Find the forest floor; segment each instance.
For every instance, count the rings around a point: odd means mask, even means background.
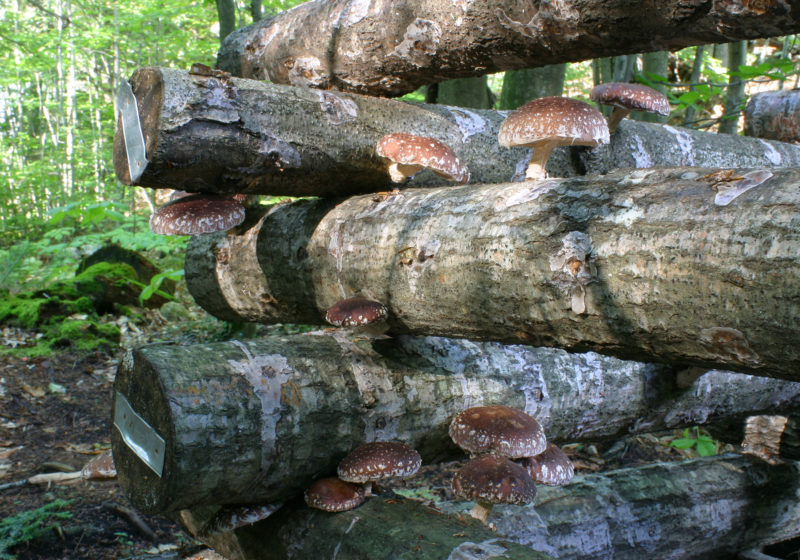
[[[52,471],[77,471],[92,458],[110,447],[110,421],[113,379],[122,349],[115,352],[81,355],[65,352],[52,357],[31,359],[0,354],[0,559],[36,560],[77,559],[102,560],[169,560],[221,558],[196,541],[173,522],[162,516],[146,516],[137,514],[115,480],[99,482],[80,480],[70,483],[33,484],[26,482],[31,476]],[[687,452],[671,448],[666,443],[677,434],[656,434],[631,437],[623,442],[566,446],[578,472],[589,472],[655,461],[684,459]],[[156,312],[148,312],[151,319],[144,325],[123,325],[123,347],[150,342],[166,341],[184,343],[220,336],[224,325],[194,310],[188,323],[174,324],[166,321]],[[438,478],[448,477],[449,467],[427,467],[427,479],[420,483],[433,488],[444,485]],[[36,336],[34,332],[0,330],[0,342]]]

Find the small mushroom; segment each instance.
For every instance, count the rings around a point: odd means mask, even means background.
[[[81,478],[88,480],[111,480],[117,478],[117,473],[111,452],[106,451],[86,463],[81,470]]]
[[[587,103],[573,99],[561,97],[543,97],[532,101],[511,112],[501,125],[498,134],[498,141],[502,147],[524,146],[533,148],[533,153],[526,171],[526,179],[540,179],[546,177],[545,165],[554,147],[565,145],[580,145],[593,147],[610,141],[608,127],[601,113]]]
[[[150,218],[150,227],[153,232],[166,235],[193,235],[228,230],[242,223],[245,218],[245,207],[238,201],[231,197],[199,194],[178,197],[158,208]]]
[[[339,301],[328,309],[325,316],[325,320],[334,326],[352,329],[355,333],[377,336],[383,335],[388,329],[386,321],[388,312],[386,307],[379,302],[360,296],[356,296]]]
[[[555,445],[550,442],[544,452],[536,456],[519,459],[517,462],[526,469],[535,482],[552,486],[557,486],[564,485],[570,482],[574,475],[574,468],[573,464],[565,452]]]
[[[305,502],[310,507],[329,512],[340,512],[352,509],[363,503],[365,496],[364,488],[360,485],[347,482],[335,477],[329,477],[315,481],[304,493]]]
[[[500,456],[512,458],[520,458],[538,455],[544,451],[547,445],[544,431],[536,419],[522,411],[502,405],[471,407],[456,415],[451,422],[449,429],[449,435],[458,446],[472,454],[493,453]]]
[[[337,472],[339,478],[345,481],[365,484],[365,492],[367,496],[371,495],[372,483],[381,479],[393,477],[408,477],[414,475],[421,465],[421,458],[418,452],[408,445],[401,442],[373,442],[359,446],[352,451],[340,462]]]
[[[491,454],[487,454],[469,461],[455,473],[451,485],[452,490],[455,495],[475,502],[475,506],[470,512],[471,516],[485,523],[492,509],[493,505],[502,503],[522,505],[533,501],[536,494],[535,484],[526,469],[508,459]]]
[[[425,168],[429,168],[440,177],[460,183],[467,183],[470,176],[469,170],[456,155],[451,148],[442,142],[433,138],[398,132],[383,136],[378,142],[376,148],[377,155],[390,161],[389,168],[389,173],[393,182],[400,183]]]
[[[617,128],[620,121],[633,111],[641,111],[659,114],[665,116],[670,115],[670,107],[667,97],[662,93],[645,85],[620,82],[609,82],[594,87],[590,93],[590,98],[600,104],[609,105],[614,107],[608,119],[609,132],[614,132]]]
[[[206,539],[218,533],[222,533],[232,531],[245,526],[254,524],[270,516],[282,507],[283,503],[276,503],[272,504],[232,505],[224,506],[214,514],[214,516],[201,527],[197,532],[197,536],[202,539]]]

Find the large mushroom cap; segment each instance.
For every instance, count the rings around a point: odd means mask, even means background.
[[[666,116],[670,115],[670,106],[667,98],[663,93],[642,84],[618,82],[609,82],[594,87],[590,94],[590,98],[597,103],[625,108],[624,109],[656,113]]]
[[[578,100],[562,97],[543,97],[529,102],[510,113],[501,125],[498,134],[498,141],[502,147],[525,146],[535,146],[540,143],[555,142],[559,145],[578,145],[595,146],[601,143],[608,143],[609,139],[608,127],[601,113],[587,103]]]
[[[155,233],[170,235],[193,235],[228,230],[242,223],[245,218],[245,208],[241,203],[230,197],[196,194],[177,198],[158,208],[150,218],[150,228]]]
[[[341,462],[338,467],[338,476],[344,481],[362,483],[392,477],[406,477],[414,475],[421,465],[421,458],[418,452],[405,443],[397,442],[372,442],[360,446],[353,450]]]
[[[338,512],[350,510],[361,504],[365,498],[364,490],[361,486],[344,481],[334,477],[330,477],[317,480],[305,491],[304,496],[305,502],[311,507],[329,512]]]
[[[544,452],[536,456],[519,459],[518,463],[526,469],[535,482],[547,485],[556,486],[564,485],[570,482],[574,475],[574,465],[564,451],[557,446],[551,443],[547,447]]]
[[[374,323],[385,320],[387,315],[387,309],[383,304],[360,296],[357,296],[339,301],[327,310],[325,318],[327,322],[336,326],[343,327],[358,327]]]
[[[501,405],[468,408],[454,417],[449,428],[449,434],[453,441],[463,449],[473,454],[493,453],[507,457],[516,458],[534,456],[544,451],[546,447],[546,439],[543,429],[536,419],[519,410]]]
[[[470,500],[486,504],[526,504],[534,500],[536,493],[535,484],[525,469],[519,465],[507,459],[489,454],[470,460],[454,474],[451,485],[454,495]]]
[[[376,148],[377,155],[391,161],[390,174],[394,182],[400,182],[424,168],[432,169],[438,176],[461,183],[468,182],[470,175],[468,169],[456,155],[451,148],[442,142],[433,138],[398,132],[384,136],[378,142]]]

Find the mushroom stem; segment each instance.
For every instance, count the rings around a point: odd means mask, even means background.
[[[533,152],[526,173],[526,179],[542,179],[546,177],[546,163],[552,151],[558,144],[558,142],[548,141],[536,143],[533,147]]]
[[[631,113],[632,110],[621,107],[615,106],[608,118],[608,122],[609,132],[612,133],[616,130],[621,120]]]
[[[370,496],[372,495],[372,491],[373,483],[372,481],[367,481],[363,483],[364,495],[366,496]]]
[[[388,169],[391,180],[396,183],[401,183],[421,170],[423,167],[416,165],[412,165],[397,163],[391,163]]]
[[[475,505],[469,513],[472,517],[479,520],[486,525],[489,516],[493,507],[492,503],[480,501],[476,501]]]

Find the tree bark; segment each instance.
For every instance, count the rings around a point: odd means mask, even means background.
[[[123,358],[115,383],[113,452],[120,483],[135,506],[148,514],[203,505],[282,501],[303,491],[314,478],[335,472],[336,463],[354,447],[366,441],[401,440],[417,448],[427,463],[458,453],[446,432],[453,415],[471,406],[502,403],[526,411],[540,420],[550,441],[599,440],[635,431],[709,424],[724,427],[753,414],[789,412],[800,408],[800,384],[725,372],[709,372],[684,384],[671,368],[619,360],[590,353],[574,355],[560,350],[436,338],[399,337],[389,341],[358,340],[339,331],[183,347],[147,345]],[[156,435],[165,439],[162,466],[148,467],[141,452]],[[132,410],[150,427],[136,432],[116,418]]]
[[[726,95],[723,115],[719,125],[719,133],[737,134],[739,121],[745,94],[745,82],[742,77],[734,74],[739,71],[740,66],[745,65],[747,61],[747,41],[740,41],[729,44],[728,53],[728,64],[729,84],[726,89]]]
[[[331,209],[332,202],[307,200],[274,208],[252,227],[193,238],[186,252],[186,281],[198,304],[223,320],[319,323],[329,306],[358,292],[387,305],[392,332],[484,339],[602,352],[624,358],[681,363],[799,380],[800,354],[800,224],[800,169],[721,173],[695,167],[611,172],[601,177],[531,181],[524,183],[405,190],[400,193],[354,197]]]
[[[751,4],[717,0],[710,5],[669,0],[644,9],[632,9],[630,3],[610,0],[599,2],[571,1],[530,6],[525,3],[505,1],[437,2],[406,0],[399,7],[396,1],[379,0],[367,1],[339,0],[307,3],[231,34],[218,53],[218,66],[237,75],[281,83],[393,97],[415,90],[420,86],[445,79],[481,75],[502,70],[527,68],[621,54],[660,50],[757,37],[780,36],[800,31],[800,1]]]
[[[137,98],[147,150],[147,166],[137,185],[149,187],[220,193],[251,193],[296,196],[337,196],[392,189],[386,165],[375,156],[375,144],[385,134],[401,129],[436,138],[450,145],[471,170],[472,182],[496,183],[523,177],[531,152],[525,148],[505,149],[497,144],[497,132],[506,113],[426,104],[412,104],[377,98],[286,87],[249,80],[198,75],[178,70],[145,67],[133,74],[132,85]],[[582,148],[557,148],[547,167],[552,176],[569,176],[587,173],[604,173],[616,167],[674,166],[679,165],[718,167],[800,166],[800,146],[749,138],[734,138],[679,128],[647,126],[625,120],[609,146],[591,152]],[[131,184],[121,129],[117,131],[114,148],[114,167],[122,183]],[[429,171],[422,171],[407,186],[443,185],[447,183]]]
[[[733,454],[683,462],[660,463],[597,474],[577,475],[567,487],[539,487],[535,503],[528,506],[494,506],[489,520],[497,530],[493,537],[521,545],[556,558],[633,560],[679,558],[728,559],[738,552],[796,537],[800,517],[799,464],[794,461],[774,466],[753,458]],[[417,501],[397,497],[375,497],[353,511],[332,515],[309,509],[297,500],[260,523],[216,535],[209,542],[232,560],[313,559],[338,551],[337,559],[386,558],[375,550],[386,536],[386,525],[380,526],[383,520],[397,519],[390,533],[397,550],[410,551],[420,542],[420,546],[441,544],[436,539],[465,532],[472,536],[475,525],[465,526],[470,502],[435,501],[433,514]],[[421,531],[421,519],[435,522],[436,533]],[[482,535],[470,539],[475,543],[489,544]],[[438,483],[432,490],[448,492]],[[475,554],[457,558],[488,558]],[[446,558],[441,554],[429,557]]]
[[[787,142],[800,142],[800,89],[755,93],[746,104],[744,131],[746,135],[755,137],[775,139]]]
[[[410,104],[397,101],[275,85],[257,81],[199,75],[179,70],[160,68],[142,68],[130,78],[138,103],[149,163],[136,185],[204,192],[277,194],[292,196],[337,196],[393,188],[386,163],[375,155],[375,146],[382,136],[400,130],[437,138],[449,145],[470,168],[473,182],[498,182],[508,179],[527,151],[523,148],[502,149],[497,145],[497,131],[504,117],[503,113],[434,105]],[[131,184],[121,130],[116,130],[114,164],[119,180]],[[444,185],[448,182],[425,170],[410,180],[409,185]]]

